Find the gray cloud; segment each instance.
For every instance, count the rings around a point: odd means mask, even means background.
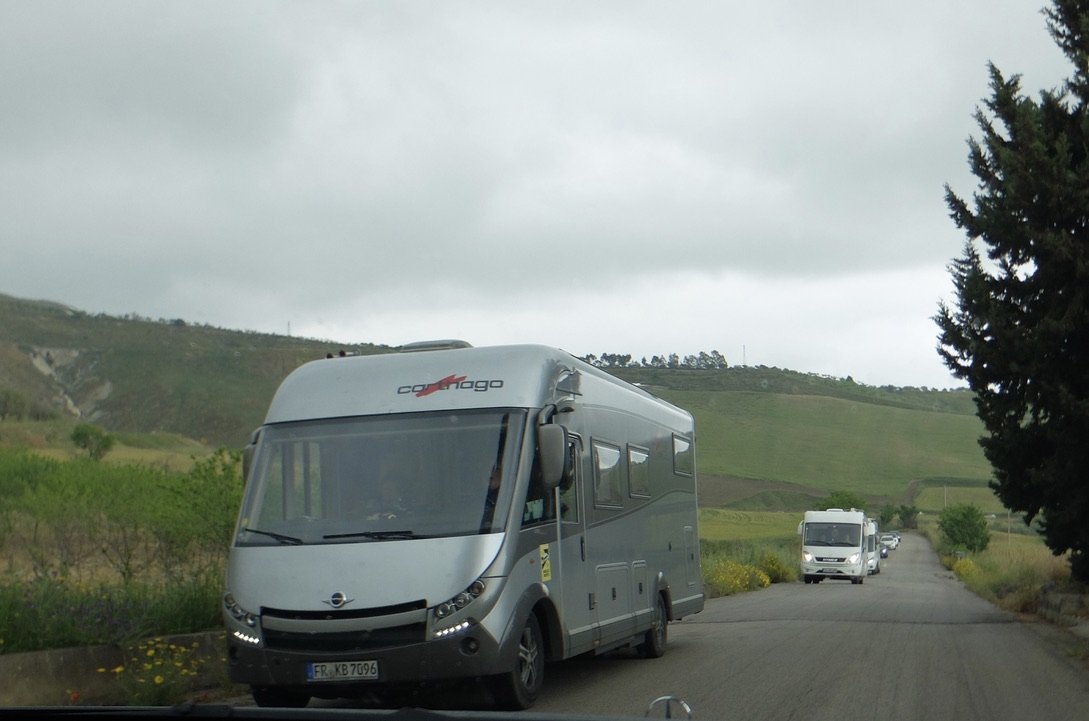
[[[970,195],[965,140],[976,131],[970,115],[987,93],[986,60],[1024,76],[1026,91],[1058,85],[1067,71],[1033,2],[928,2],[910,6],[611,2],[538,4],[35,2],[0,6],[0,187],[0,250],[14,261],[0,266],[0,292],[55,299],[95,311],[175,317],[233,327],[328,334],[350,340],[402,342],[404,328],[449,337],[452,325],[502,342],[527,328],[568,347],[572,324],[588,322],[615,352],[643,342],[649,330],[623,317],[625,310],[649,318],[670,307],[673,319],[654,321],[663,343],[700,350],[743,335],[802,370],[838,366],[823,349],[848,346],[835,336],[881,325],[869,309],[901,314],[907,297],[921,330],[903,341],[933,378],[949,380],[924,336],[942,287],[910,280],[905,271],[938,278],[963,241],[945,214],[942,183]],[[729,305],[707,316],[703,306],[746,302],[720,289],[726,277],[760,302],[762,321],[743,328]],[[678,318],[676,282],[702,287],[697,323]],[[804,333],[790,310],[814,306],[805,293],[823,293],[841,304],[806,317]],[[839,299],[836,286],[882,297]],[[857,313],[850,327],[827,316]]]

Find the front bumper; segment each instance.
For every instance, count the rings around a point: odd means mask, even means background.
[[[313,648],[309,650],[272,649],[251,645],[233,638],[228,638],[228,662],[230,677],[233,682],[257,686],[297,687],[314,696],[331,695],[350,695],[352,687],[364,688],[376,685],[453,679],[491,675],[503,671],[497,642],[481,625],[472,625],[461,633],[445,638],[390,647],[331,652]],[[379,672],[374,679],[313,682],[308,677],[308,666],[312,663],[353,662],[376,661]]]
[[[838,578],[857,578],[864,577],[869,573],[866,564],[834,564],[812,563],[802,563],[801,570],[803,577]]]

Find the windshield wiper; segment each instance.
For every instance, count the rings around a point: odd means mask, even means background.
[[[287,535],[274,532],[255,529],[247,527],[242,529],[247,532],[266,536],[277,540],[286,545],[300,545],[304,543],[302,539]]]
[[[411,539],[424,538],[425,536],[418,535],[410,530],[386,530],[384,531],[367,531],[324,535],[322,539],[329,540],[355,538],[362,537],[374,539]]]

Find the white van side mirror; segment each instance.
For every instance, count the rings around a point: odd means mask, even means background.
[[[260,429],[256,429],[251,435],[249,443],[243,448],[242,465],[242,480],[243,486],[247,483],[252,467],[257,444],[260,434]]]

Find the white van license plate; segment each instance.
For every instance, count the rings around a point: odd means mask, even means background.
[[[307,680],[313,682],[361,680],[375,680],[379,678],[379,668],[377,660],[362,660],[358,661],[324,662],[307,663]]]

